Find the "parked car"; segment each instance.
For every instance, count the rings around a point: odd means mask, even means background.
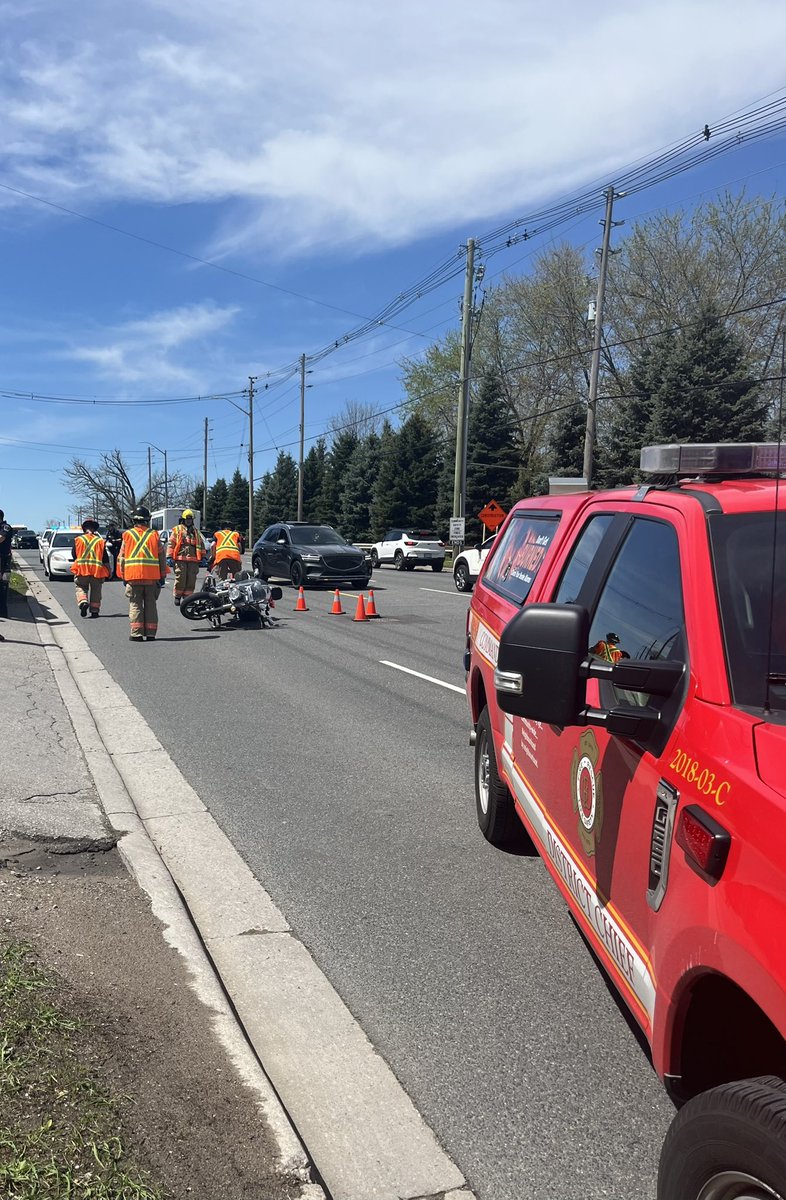
[[[275,524],[266,529],[254,546],[252,552],[252,564],[255,575],[265,580],[272,578],[289,579],[294,587],[315,583],[322,583],[334,586],[341,584],[367,585],[372,574],[371,558],[367,553],[351,545],[333,527],[308,523],[288,522]]]
[[[34,531],[27,529],[23,529],[17,531],[12,538],[12,548],[21,549],[36,549],[38,546],[38,539]]]
[[[44,565],[44,554],[55,532],[54,528],[49,528],[44,530],[38,539],[39,560]]]
[[[469,548],[465,548],[456,558],[453,565],[453,576],[456,589],[460,592],[468,592],[472,589],[480,573],[481,566],[487,557],[497,534],[493,534],[483,542]]]
[[[46,576],[51,580],[55,578],[71,578],[72,553],[76,536],[79,534],[80,530],[56,530],[44,553],[44,568]]]
[[[417,566],[430,566],[433,571],[439,572],[443,569],[445,554],[445,545],[434,533],[427,531],[420,531],[399,527],[388,532],[382,540],[374,545],[371,550],[371,562],[375,569],[383,563],[390,563],[399,571],[412,570]]]

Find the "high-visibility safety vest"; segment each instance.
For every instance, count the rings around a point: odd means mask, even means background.
[[[221,530],[216,533],[216,541],[214,555],[214,562],[217,563],[227,559],[238,561],[242,560],[240,549],[240,538],[237,532],[229,530]]]
[[[105,540],[97,534],[83,533],[75,538],[75,560],[71,566],[72,573],[78,577],[92,576],[101,579],[109,578],[109,571],[102,561],[105,551]]]
[[[176,560],[190,562],[200,562],[205,553],[205,546],[200,533],[195,527],[189,530],[187,526],[181,524],[176,526],[172,532],[168,547],[169,556]]]
[[[159,581],[162,573],[159,557],[160,545],[158,532],[143,526],[136,526],[123,533],[122,546],[122,573],[125,582],[134,583]]]

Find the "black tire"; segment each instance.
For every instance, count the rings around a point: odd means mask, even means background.
[[[254,576],[267,583],[268,577],[263,573],[262,568],[261,560],[258,556],[252,559],[252,572]]]
[[[302,562],[299,559],[292,562],[290,569],[290,578],[293,588],[299,588],[304,585],[305,574]]]
[[[184,618],[191,621],[204,619],[210,616],[211,612],[217,607],[214,593],[204,591],[194,594],[182,602],[179,611]]]
[[[502,849],[516,848],[526,843],[529,839],[516,812],[513,797],[498,773],[488,708],[482,710],[477,724],[475,748],[475,793],[478,824],[486,840],[496,847]]]
[[[403,571],[406,566],[403,553],[401,550],[397,550],[394,555],[393,566],[398,571]]]
[[[657,1198],[661,1200],[731,1200],[739,1196],[749,1200],[786,1200],[786,1086],[781,1079],[767,1077],[727,1083],[701,1094],[687,1103],[673,1120],[663,1144],[659,1166]]]
[[[431,568],[433,572],[438,573],[442,572],[444,564],[442,561],[438,563],[432,563]]]
[[[370,555],[371,559],[372,567],[375,570],[379,569],[380,565],[380,561],[376,550],[372,550]]]
[[[460,559],[454,566],[453,573],[454,583],[457,591],[464,593],[471,591],[472,587],[472,581],[466,561]]]

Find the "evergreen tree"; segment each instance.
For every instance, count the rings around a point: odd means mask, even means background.
[[[236,529],[245,536],[248,531],[248,481],[237,468],[228,487],[227,495],[223,510],[223,522],[230,528]]]
[[[260,532],[274,522],[295,520],[297,516],[297,467],[291,455],[284,451],[280,451],[273,471],[265,474],[255,494],[255,515],[259,525]]]
[[[373,540],[380,540],[389,529],[393,521],[392,493],[398,469],[398,446],[399,434],[392,427],[389,421],[385,420],[379,440],[377,473],[373,485],[373,493],[371,507],[371,528]]]
[[[504,505],[522,463],[512,431],[510,415],[505,403],[501,382],[496,374],[488,373],[483,378],[479,390],[470,407],[467,435],[467,467],[466,494],[467,540],[480,535],[481,526],[476,514],[492,499]]]
[[[583,475],[583,465],[587,410],[586,405],[576,400],[559,414],[553,432],[550,443],[551,470],[554,475],[578,478]]]
[[[199,512],[204,526],[206,517],[204,505],[204,486],[202,482],[195,484],[188,500],[188,506],[192,508],[195,512]]]
[[[760,440],[765,434],[768,405],[750,371],[740,341],[726,329],[724,319],[712,307],[705,307],[694,322],[653,342],[632,362],[627,391],[612,414],[608,439],[602,449],[600,481],[606,486],[637,481],[641,447],[648,444],[678,442],[739,442]]]
[[[360,440],[354,430],[349,429],[335,435],[327,459],[322,490],[322,521],[332,525],[340,525],[341,511],[341,495],[345,480],[345,475]]]
[[[403,424],[391,443],[387,443],[384,429],[381,441],[381,460],[372,509],[375,533],[380,537],[391,526],[408,525],[413,528],[428,529],[434,525],[439,467],[439,457],[437,440],[432,428],[420,414],[415,413]]]
[[[372,541],[371,530],[372,521],[371,516],[375,484],[380,464],[380,438],[372,432],[359,442],[347,467],[341,498],[340,531],[350,541]]]
[[[223,478],[218,478],[208,492],[206,512],[205,528],[212,532],[221,526],[228,493],[227,483]]]
[[[272,472],[266,472],[262,477],[254,492],[254,508],[255,526],[259,535],[276,519],[272,514],[268,501]]]
[[[323,523],[325,519],[323,487],[327,460],[327,450],[324,438],[319,438],[315,444],[310,448],[304,459],[303,506],[303,515],[306,520]]]
[[[697,320],[661,344],[662,355],[653,354],[650,360],[650,382],[653,411],[648,437],[655,442],[744,442],[760,440],[764,435],[768,406],[752,376],[740,340],[726,329],[724,320],[716,309],[708,306],[701,311]]]

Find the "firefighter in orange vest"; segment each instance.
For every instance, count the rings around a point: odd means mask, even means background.
[[[165,552],[157,531],[149,528],[150,512],[145,506],[138,506],[132,517],[133,527],[123,533],[121,550],[118,560],[118,573],[125,583],[125,590],[129,603],[130,629],[130,640],[136,642],[155,640],[158,626],[157,609],[157,599],[159,591],[165,584],[167,570]]]
[[[234,575],[240,570],[242,563],[242,540],[240,535],[237,531],[227,528],[216,531],[214,547],[208,569],[212,570],[214,566],[220,578],[224,581],[229,573]]]
[[[604,641],[603,638],[590,648],[590,653],[602,658],[611,663],[614,664],[629,656],[627,653],[619,648],[620,639],[619,635],[613,632],[608,632]]]
[[[76,537],[72,551],[72,562],[71,571],[74,576],[77,603],[82,617],[99,618],[100,611],[103,581],[110,576],[109,561],[105,540],[99,534],[97,521],[88,517],[81,525],[83,533]]]
[[[174,586],[174,604],[179,607],[182,600],[192,595],[195,590],[198,571],[206,552],[204,542],[194,522],[194,515],[192,509],[184,509],[181,515],[181,521],[173,530],[168,543],[168,563],[174,566],[175,579]]]

